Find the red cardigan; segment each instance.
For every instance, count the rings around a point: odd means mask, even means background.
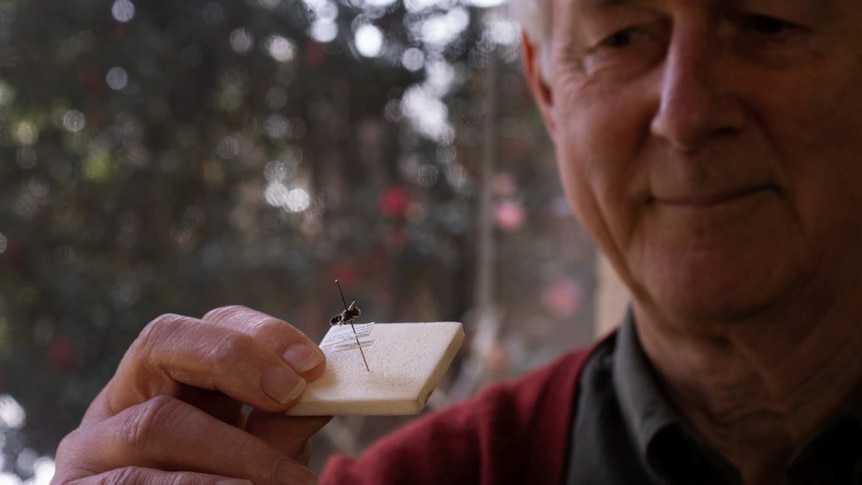
[[[525,484],[564,485],[569,451],[569,437],[574,415],[579,375],[591,351],[581,351],[569,354],[515,381],[491,385],[473,398],[430,414],[381,439],[355,460],[342,456],[330,459],[321,476],[320,485],[518,485]]]

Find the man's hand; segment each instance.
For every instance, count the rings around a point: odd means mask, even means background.
[[[126,353],[114,377],[91,404],[79,428],[67,436],[58,447],[54,484],[236,484],[252,482],[256,485],[315,483],[315,476],[306,468],[309,452],[309,438],[328,422],[328,418],[297,418],[282,415],[302,393],[306,381],[320,377],[325,365],[323,353],[297,329],[278,319],[247,308],[234,306],[216,309],[200,319],[164,314],[149,324]],[[242,411],[243,403],[255,408],[246,421]]]

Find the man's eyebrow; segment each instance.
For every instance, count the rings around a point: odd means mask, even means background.
[[[575,4],[575,8],[585,10],[608,10],[625,5],[640,4],[652,4],[656,2],[653,0],[572,0]]]
[[[591,9],[595,9],[599,10],[612,8],[626,3],[630,3],[630,0],[579,0],[577,2],[581,8]]]

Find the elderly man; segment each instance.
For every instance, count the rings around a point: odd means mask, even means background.
[[[519,6],[530,18],[523,44],[527,77],[554,143],[563,184],[574,209],[633,292],[632,310],[620,330],[588,351],[572,354],[516,382],[493,386],[475,398],[422,419],[376,444],[357,460],[333,459],[321,478],[327,484],[850,484],[862,479],[862,402],[857,394],[862,380],[862,285],[862,1],[846,0],[548,0]],[[251,310],[233,307],[215,310],[201,320],[164,315],[146,328],[77,429],[64,440],[57,454],[57,483],[308,483],[307,440],[326,420],[289,418],[280,414],[324,368],[322,353],[291,326]],[[243,423],[240,402],[257,409]]]

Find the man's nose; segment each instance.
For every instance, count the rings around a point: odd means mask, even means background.
[[[652,134],[663,139],[675,148],[686,151],[693,151],[701,148],[716,136],[725,136],[740,130],[745,120],[744,111],[734,90],[733,73],[727,60],[728,53],[722,51],[721,45],[704,32],[695,30],[675,32],[669,47],[660,80],[658,107],[651,124]]]

